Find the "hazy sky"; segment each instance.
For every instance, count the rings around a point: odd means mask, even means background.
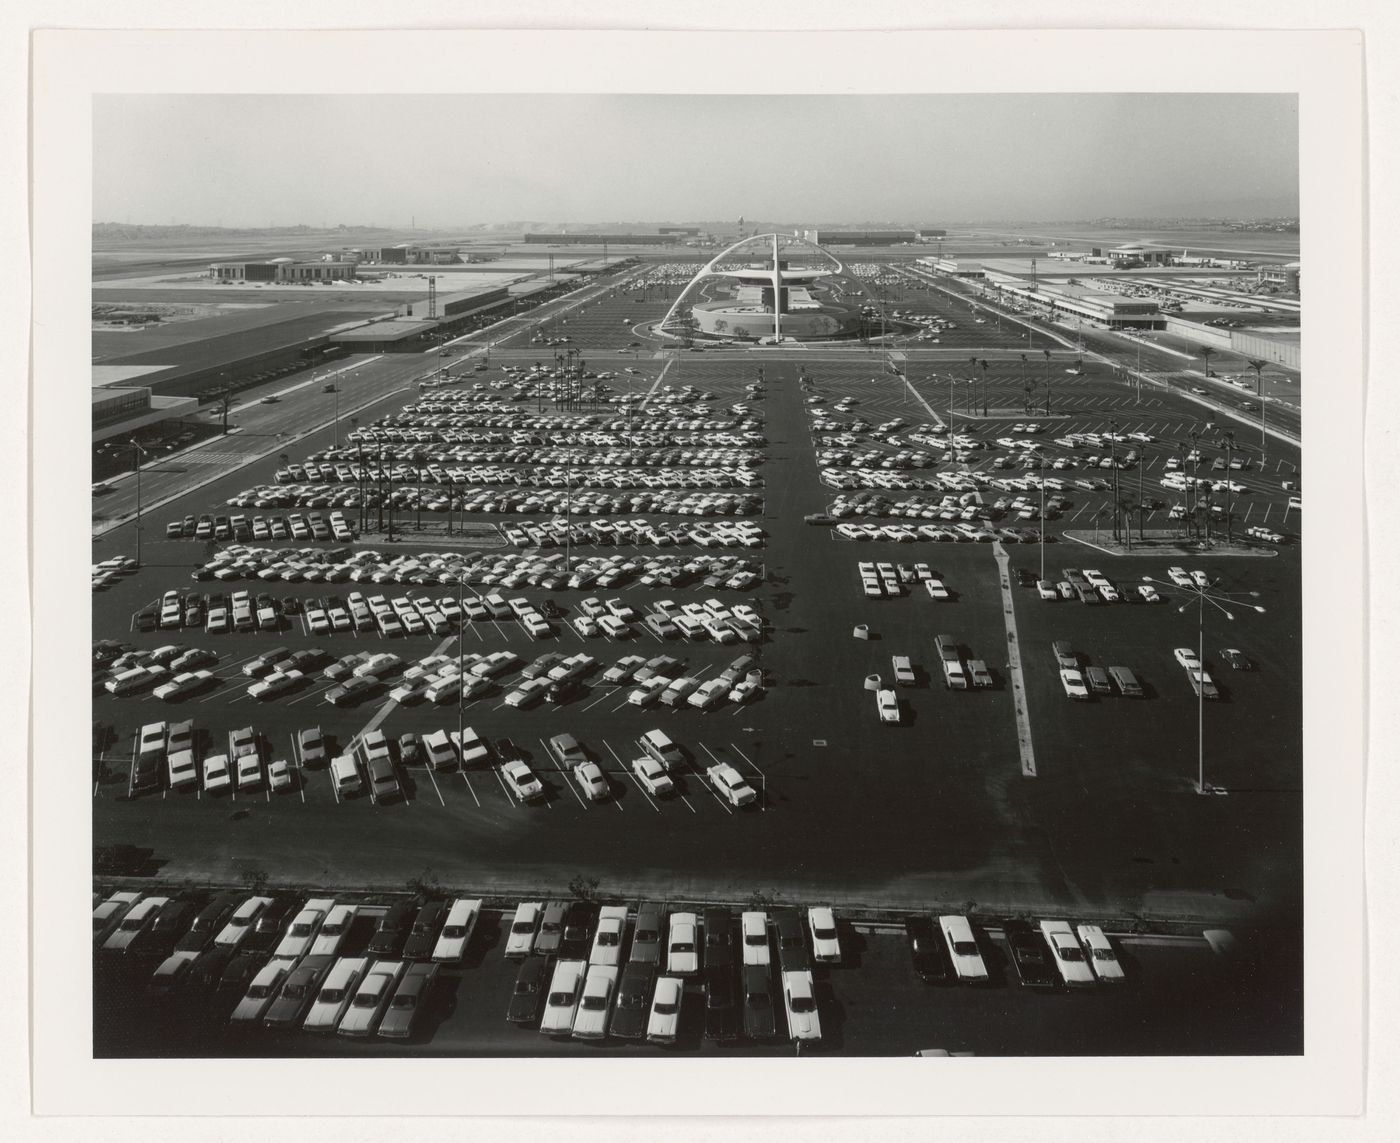
[[[565,222],[754,219],[801,222],[896,220],[927,223],[992,218],[1036,220],[1152,214],[1191,204],[1263,199],[1297,203],[1297,101],[1290,95],[1065,95],[794,96],[781,97],[614,95],[558,96],[99,96],[94,101],[94,221],[238,226],[348,224],[437,227],[520,220]]]

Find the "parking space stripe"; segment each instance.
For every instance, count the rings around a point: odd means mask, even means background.
[[[477,795],[473,785],[465,771],[459,766],[457,772],[466,785],[474,800],[479,809],[482,803]]]

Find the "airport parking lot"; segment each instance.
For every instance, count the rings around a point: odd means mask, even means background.
[[[256,869],[289,883],[393,890],[426,873],[464,889],[555,893],[581,875],[615,895],[741,899],[750,894],[899,908],[971,901],[1010,913],[1051,903],[1103,916],[1295,919],[1300,887],[1300,509],[1289,508],[1298,450],[1271,440],[1266,463],[1243,425],[1229,453],[1252,460],[1210,503],[1229,502],[1230,528],[1276,527],[1290,543],[1254,543],[1258,556],[1111,551],[1113,488],[1161,503],[1131,517],[1159,539],[1181,530],[1170,511],[1185,495],[1160,483],[1172,458],[1198,448],[1197,470],[1227,454],[1197,405],[1156,388],[1135,388],[1062,348],[1023,365],[1012,332],[960,316],[940,297],[907,302],[950,314],[968,341],[874,349],[666,352],[623,329],[659,319],[673,299],[648,289],[617,292],[569,316],[567,335],[594,371],[617,373],[612,394],[648,398],[625,406],[537,388],[510,415],[609,422],[630,406],[621,434],[666,408],[657,398],[693,386],[714,415],[741,401],[764,437],[752,512],[693,517],[662,505],[626,508],[579,469],[565,476],[566,550],[509,527],[542,524],[560,507],[502,518],[447,481],[448,509],[419,514],[405,487],[443,492],[443,481],[400,472],[391,541],[366,498],[343,507],[354,541],[255,539],[262,562],[318,564],[308,545],[378,551],[385,561],[445,552],[548,560],[565,583],[467,586],[561,609],[545,638],[501,617],[386,638],[379,630],[312,631],[305,605],[325,597],[454,598],[454,585],[270,580],[244,573],[219,584],[190,578],[229,544],[157,538],[169,520],[240,513],[278,517],[325,507],[229,505],[250,488],[288,489],[277,473],[346,444],[326,429],[217,479],[148,515],[141,571],[116,576],[95,599],[94,637],[148,650],[174,642],[219,653],[210,688],[180,702],[95,696],[94,842],[148,851],[164,876],[229,883]],[[490,764],[443,772],[398,760],[399,799],[342,798],[327,769],[301,767],[296,732],[318,725],[339,750],[378,730],[390,739],[459,728],[458,706],[391,700],[392,676],[352,707],[327,702],[333,680],[309,677],[267,703],[250,697],[241,667],[268,649],[391,652],[405,660],[514,652],[520,663],[462,706],[460,720],[494,746]],[[262,765],[282,758],[297,772],[289,789],[130,793],[141,726],[191,718],[204,751],[246,725],[258,735]],[[1202,708],[1172,650],[1197,645],[1196,604],[1168,582],[1159,604],[1044,600],[1018,573],[1041,577],[1059,583],[1066,569],[1099,569],[1125,591],[1180,564],[1267,608],[1228,622],[1206,609],[1205,659],[1222,695]],[[822,471],[968,480],[985,508],[1019,499],[1038,516],[958,521],[1001,533],[1002,543],[848,538],[833,524],[804,523],[843,497],[857,508],[835,519],[884,526],[915,520],[906,504],[941,507],[950,487],[833,486]],[[709,709],[632,705],[602,674],[627,655],[674,655],[685,676],[706,682],[746,651],[756,656],[763,692]],[[670,640],[633,621],[625,638],[581,634],[577,622],[588,598],[619,599],[644,617],[657,602],[747,604],[763,619],[758,643]],[[271,593],[285,612],[275,630],[137,630],[136,615],[173,590]],[[568,587],[568,574],[590,560],[688,562],[704,557],[760,577],[741,589],[703,583]],[[554,649],[599,660],[572,697],[518,710],[503,701],[531,659]],[[1067,698],[1050,645],[1063,638],[1092,666],[1131,666],[1147,693]],[[690,752],[673,800],[650,796],[629,768],[642,732],[661,726]],[[546,745],[559,733],[573,733],[603,770],[609,797],[592,803]],[[935,643],[940,634],[986,668],[992,685],[949,690]],[[1055,445],[1071,433],[1154,437],[1108,448],[1138,451],[1135,468],[1087,468],[1101,447]],[[560,352],[525,332],[492,350],[489,378]],[[894,656],[910,658],[914,685],[896,687],[900,724],[882,724],[868,676],[892,680]],[[728,759],[761,795],[738,811],[717,795],[703,770]],[[600,544],[578,543],[577,514],[642,520],[650,530]],[[898,594],[862,592],[860,564],[928,565]],[[500,769],[517,755],[544,779],[549,796],[532,806],[513,797]],[[928,467],[824,464],[817,450],[928,455]],[[1063,510],[1040,519],[1040,487],[989,484],[1037,475],[1065,481]],[[134,549],[128,524],[94,544],[94,563]],[[1200,712],[1208,780],[1229,796],[1196,796]],[[757,549],[718,527],[748,521],[762,530]],[[496,456],[489,461],[531,483],[540,466]],[[1240,647],[1257,669],[1232,671],[1217,651]],[[702,466],[675,467],[677,490],[689,496]],[[942,448],[950,427],[991,447]],[[1026,469],[1024,440],[1039,446],[1048,467]],[[982,347],[989,367],[968,370],[966,344]],[[1039,542],[1011,542],[1006,527],[1037,532]],[[411,388],[375,415],[421,400]],[[379,475],[333,483],[351,494]],[[453,364],[471,383],[477,375],[468,357]],[[947,586],[946,600],[922,587],[930,577]]]

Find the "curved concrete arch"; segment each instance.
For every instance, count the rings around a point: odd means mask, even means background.
[[[865,299],[874,304],[879,304],[864,282],[854,274],[830,251],[804,238],[772,232],[767,234],[751,235],[730,245],[710,259],[688,282],[656,328],[663,335],[673,336],[677,334],[678,315],[689,305],[693,307],[695,303],[688,300],[698,285],[707,279],[739,276],[736,271],[719,268],[743,248],[761,243],[770,246],[769,267],[761,271],[751,268],[748,276],[770,275],[775,295],[782,287],[784,273],[779,264],[781,260],[780,242],[787,247],[804,247],[820,256],[830,265],[818,271],[802,271],[803,276],[841,277],[855,282]],[[773,339],[782,341],[782,313],[773,312]],[[793,280],[799,276],[794,271]]]

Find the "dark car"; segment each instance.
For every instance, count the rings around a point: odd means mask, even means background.
[[[126,950],[128,958],[143,957],[164,958],[172,952],[178,940],[187,932],[198,907],[196,901],[187,899],[172,899],[162,906],[154,921],[138,933]]]
[[[545,906],[532,951],[537,955],[545,955],[559,952],[562,937],[565,909],[564,902],[548,901]]]
[[[319,954],[306,957],[286,976],[278,993],[264,1013],[263,1021],[266,1026],[274,1028],[294,1028],[298,1026],[317,993],[321,982],[335,961],[335,956]]]
[[[657,968],[651,964],[633,961],[624,968],[618,989],[616,1002],[609,1029],[610,1035],[624,1039],[641,1039],[645,1034],[649,1016],[649,1009]]]
[[[517,1024],[531,1024],[537,1019],[547,982],[553,967],[552,957],[527,957],[521,963],[508,1008],[506,1017],[509,1022]]]
[[[722,1042],[738,1038],[741,1021],[741,1016],[735,994],[734,970],[732,963],[718,966],[707,963],[704,976],[705,1014],[705,1036],[709,1039]]]
[[[1003,929],[1022,987],[1049,991],[1057,987],[1058,973],[1052,963],[1050,953],[1041,934],[1024,921],[1008,921]]]
[[[410,732],[400,736],[398,741],[400,764],[404,766],[412,766],[420,764],[422,760],[422,752],[418,736]]]
[[[1018,571],[1018,577],[1019,585],[1023,587],[1035,587],[1037,580],[1035,572],[1021,567]]]
[[[159,618],[155,611],[149,609],[145,609],[137,613],[135,618],[136,630],[146,632],[157,630]]]
[[[300,908],[297,898],[278,896],[261,911],[256,922],[240,946],[241,950],[249,952],[271,952],[281,940],[283,928]]]
[[[285,662],[286,667],[304,672],[321,668],[332,657],[326,650],[313,648],[301,650],[293,653]]]
[[[734,935],[732,918],[727,910],[720,908],[707,908],[703,913],[704,946],[703,963],[707,966],[731,967],[734,962]]]
[[[563,617],[564,611],[552,600],[545,600],[540,605],[539,609],[542,615],[547,619],[558,619]]]
[[[221,992],[232,992],[241,994],[246,991],[253,978],[267,960],[265,953],[246,951],[239,951],[226,965],[218,981],[217,989]]]
[[[199,952],[205,949],[233,911],[245,898],[245,894],[233,891],[220,894],[203,907],[196,916],[189,929],[178,941],[175,951],[190,952]]]
[[[930,917],[924,916],[915,916],[905,919],[905,932],[914,971],[923,982],[938,984],[948,983],[955,979],[946,943]]]
[[[751,1039],[759,1040],[772,1039],[777,1035],[777,1027],[769,968],[764,965],[748,965],[743,968],[743,1025],[745,1035]]]
[[[431,957],[449,906],[444,902],[432,902],[422,908],[413,925],[402,954],[405,959],[419,960]]]
[[[806,932],[802,917],[794,908],[778,908],[773,911],[772,916],[775,932],[780,971],[810,971],[812,966],[806,942]]]
[[[1227,648],[1220,650],[1219,654],[1221,659],[1233,669],[1247,671],[1253,669],[1253,664],[1250,659],[1237,649]]]
[[[370,954],[377,957],[393,958],[398,956],[407,938],[411,924],[418,911],[419,905],[417,901],[403,901],[392,906],[380,919],[368,948]]]
[[[638,907],[629,960],[633,963],[638,963],[656,966],[660,962],[661,933],[664,923],[664,912],[660,906],[654,904],[642,903]]]
[[[352,705],[367,697],[370,693],[379,689],[381,685],[377,679],[369,677],[353,677],[326,692],[325,699],[333,705]]]
[[[192,961],[189,968],[184,975],[184,982],[197,986],[206,987],[217,985],[234,957],[236,950],[226,946],[214,946],[208,948]]]
[[[597,907],[585,902],[575,902],[569,905],[565,918],[560,953],[563,958],[588,959],[594,926],[597,916]]]
[[[555,703],[566,703],[584,694],[584,689],[582,685],[577,679],[570,678],[561,680],[550,681],[545,690],[545,700]]]

